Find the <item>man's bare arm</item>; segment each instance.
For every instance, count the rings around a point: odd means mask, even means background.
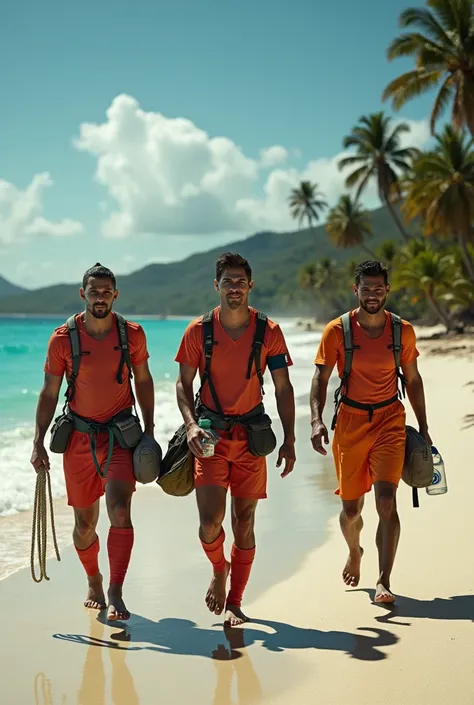
[[[192,453],[196,456],[201,457],[202,453],[201,440],[207,437],[207,432],[198,426],[195,411],[195,404],[193,386],[193,382],[198,369],[180,363],[178,379],[176,384],[177,402],[186,427],[188,445]]]
[[[327,397],[327,387],[332,373],[333,367],[325,365],[316,365],[312,381],[310,396],[311,423],[323,423],[323,413]]]
[[[402,371],[405,379],[407,395],[418,422],[420,432],[431,445],[431,439],[428,432],[428,426],[423,382],[417,364],[416,360],[408,364],[402,365]]]
[[[275,389],[275,394],[278,412],[282,425],[285,439],[294,442],[295,438],[295,409],[294,392],[289,375],[288,368],[286,367],[271,372],[272,377]]]
[[[137,366],[132,366],[135,382],[135,388],[138,402],[142,413],[144,425],[144,430],[146,434],[153,437],[154,433],[154,407],[155,403],[154,384],[152,376],[147,362]]]
[[[43,467],[49,470],[50,466],[48,454],[44,446],[44,441],[46,433],[53,419],[57,405],[60,390],[63,376],[58,376],[45,373],[44,383],[40,393],[36,411],[35,432],[33,444],[33,449],[30,461],[36,471]]]
[[[37,405],[36,416],[34,443],[43,445],[46,433],[53,419],[57,404],[63,376],[58,376],[45,373],[44,382]]]
[[[311,440],[314,450],[326,456],[327,452],[323,446],[323,440],[326,445],[329,443],[328,431],[323,421],[323,414],[327,397],[327,387],[332,373],[333,367],[325,365],[316,365],[312,381],[310,396],[311,422],[312,427],[311,436]]]

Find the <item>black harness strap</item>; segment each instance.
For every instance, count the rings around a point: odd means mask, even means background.
[[[211,375],[211,363],[214,343],[213,326],[214,311],[210,311],[203,315],[202,321],[203,331],[203,345],[205,360],[205,366],[201,380],[200,388],[196,397],[196,402],[200,404],[200,395],[205,383],[208,383],[213,401],[218,412],[221,417],[225,418],[225,414],[219,400]],[[253,364],[255,360],[256,371],[262,391],[262,396],[264,393],[264,384],[263,375],[261,367],[261,352],[265,335],[267,323],[267,316],[261,312],[257,312],[256,327],[247,369],[247,379],[250,379]]]
[[[263,396],[264,394],[264,385],[263,374],[261,368],[261,355],[267,324],[267,316],[260,311],[257,313],[256,326],[252,348],[249,360],[247,372],[247,379],[251,379],[251,372],[253,363],[255,360],[256,373],[259,380]]]
[[[401,341],[402,327],[401,319],[397,314],[391,313],[392,343],[389,347],[393,350],[397,380],[397,395],[392,398],[382,402],[371,404],[363,404],[350,399],[347,395],[348,387],[348,381],[352,367],[354,350],[360,347],[354,345],[353,340],[351,320],[350,312],[346,312],[341,317],[344,345],[344,367],[340,384],[334,394],[334,400],[335,410],[331,426],[334,431],[336,424],[338,411],[341,403],[363,410],[367,410],[369,414],[369,420],[372,420],[374,410],[387,406],[395,402],[399,398],[405,397],[405,392],[406,384],[404,376],[400,370],[402,345]],[[398,386],[398,380],[400,380],[401,390]]]
[[[71,374],[67,381],[67,386],[65,394],[66,400],[66,404],[71,402],[74,398],[75,392],[75,384],[79,371],[82,355],[87,353],[81,351],[80,337],[75,314],[67,319],[66,324],[70,342],[72,359],[72,369]],[[121,314],[115,313],[117,327],[121,354],[119,365],[116,376],[116,380],[119,384],[123,384],[123,368],[126,363],[129,370],[129,380],[131,391],[132,367],[128,337],[128,327],[127,322]]]
[[[133,379],[131,360],[128,338],[128,326],[124,317],[120,313],[115,313],[121,351],[121,356],[116,377],[118,384],[123,384],[123,367],[125,363],[129,370],[129,379]]]

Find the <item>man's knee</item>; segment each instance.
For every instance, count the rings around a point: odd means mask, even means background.
[[[361,515],[363,505],[361,501],[357,500],[353,501],[345,502],[344,501],[342,511],[342,517],[346,522],[351,523],[357,520]]]
[[[253,532],[255,520],[255,512],[256,506],[251,505],[238,510],[239,511],[234,511],[233,522],[234,534],[241,536],[248,536]]]
[[[396,512],[395,490],[388,489],[383,491],[382,491],[376,500],[376,506],[378,514],[381,520],[385,521],[389,521]]]
[[[91,515],[83,514],[76,512],[74,529],[74,533],[82,540],[85,542],[87,539],[91,539],[94,537],[97,523],[97,521],[95,517]]]
[[[115,488],[110,488],[106,496],[108,514],[112,525],[117,528],[127,528],[131,526],[130,508],[131,502],[131,494],[127,490],[121,491]]]

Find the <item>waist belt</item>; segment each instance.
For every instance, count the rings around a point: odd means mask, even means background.
[[[369,421],[372,421],[374,411],[388,406],[396,402],[399,398],[398,393],[391,398],[383,401],[370,404],[357,402],[345,396],[342,396],[340,401],[347,406],[365,411],[367,411],[369,415]]]
[[[243,415],[227,415],[223,416],[207,408],[201,402],[199,411],[202,416],[210,420],[213,427],[219,430],[229,430],[236,425],[245,425],[247,422],[264,413],[264,406],[262,402],[255,408]]]
[[[132,407],[123,410],[114,416],[109,420],[105,422],[98,422],[92,419],[88,419],[70,411],[73,421],[74,430],[89,435],[91,451],[95,467],[99,475],[104,478],[106,477],[113,451],[114,441],[114,424],[117,419],[122,419],[132,414]],[[96,453],[96,435],[100,433],[108,433],[109,439],[108,453],[104,467],[104,471],[101,470]]]

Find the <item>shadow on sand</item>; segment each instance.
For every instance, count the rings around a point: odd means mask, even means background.
[[[128,624],[116,623],[121,630],[111,635],[111,639],[100,639],[90,636],[74,634],[53,634],[54,638],[78,643],[89,646],[93,645],[116,649],[147,650],[170,654],[192,656],[224,660],[235,659],[242,656],[241,649],[260,643],[263,648],[273,652],[302,649],[332,650],[342,652],[352,658],[368,661],[379,661],[388,657],[379,648],[395,645],[398,641],[398,637],[386,630],[379,628],[361,627],[356,631],[368,634],[318,630],[294,626],[280,622],[265,620],[255,620],[241,628],[219,630],[200,627],[190,620],[175,618],[165,618],[156,622],[133,614]],[[99,614],[98,620],[112,626],[105,621],[105,614]],[[223,636],[227,640],[231,651],[223,642]],[[128,644],[121,647],[120,642]]]
[[[387,610],[385,614],[374,618],[380,623],[404,626],[410,626],[410,622],[403,622],[393,621],[397,618],[409,618],[454,621],[474,621],[474,594],[454,596],[447,598],[436,598],[432,600],[419,600],[415,598],[397,595],[397,602],[393,605],[376,605]],[[364,592],[369,595],[370,599],[374,600],[375,593],[374,589],[355,589],[350,592]]]

